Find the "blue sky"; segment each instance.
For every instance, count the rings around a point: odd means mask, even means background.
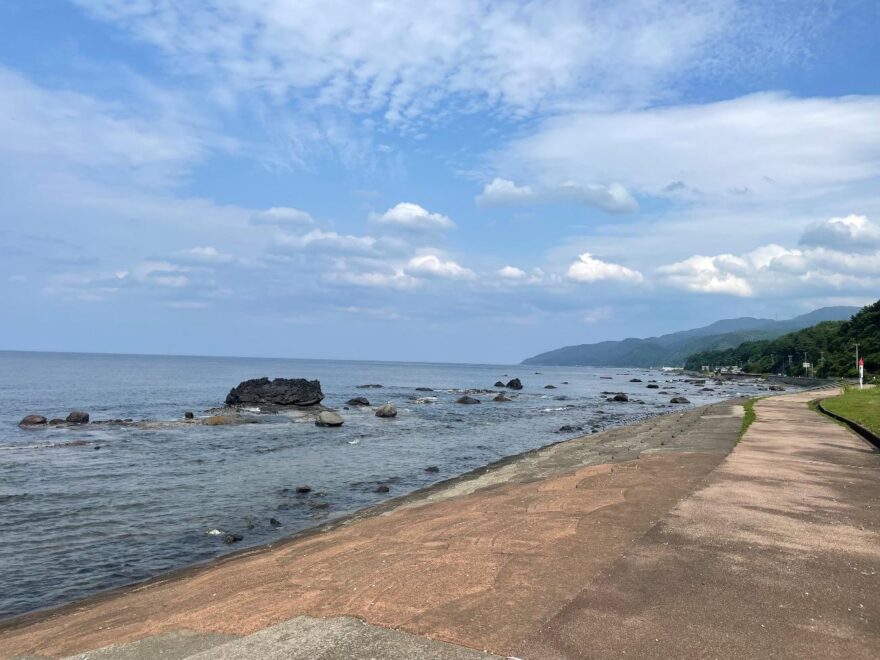
[[[864,304],[880,298],[880,6],[876,2],[645,0],[554,2],[384,2],[257,0],[0,0],[0,305],[5,311],[0,348],[508,363],[565,344],[659,334],[745,314],[783,319],[828,304]]]

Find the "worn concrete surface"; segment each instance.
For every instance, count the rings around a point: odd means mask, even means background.
[[[356,616],[369,623],[503,654],[523,648],[542,628],[676,504],[695,490],[733,447],[740,425],[742,408],[728,403],[654,418],[643,423],[558,444],[398,502],[396,508],[315,534],[61,608],[0,624],[0,656],[31,652],[56,657],[179,630],[247,635],[301,615],[320,617]]]

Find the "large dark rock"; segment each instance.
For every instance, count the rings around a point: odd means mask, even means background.
[[[519,390],[523,389],[523,386],[519,378],[512,378],[505,386],[510,389]]]
[[[319,380],[277,378],[273,380],[265,378],[246,380],[230,391],[225,400],[226,405],[230,406],[253,405],[285,406],[310,406],[321,402],[324,398]]]
[[[465,395],[456,400],[456,403],[469,405],[470,404],[478,404],[481,402],[478,399]]]
[[[88,424],[90,417],[88,413],[80,411],[72,411],[66,418],[67,423],[72,424]]]
[[[691,402],[685,397],[681,396],[677,396],[670,399],[670,403],[675,404],[688,404]]]
[[[19,426],[24,428],[29,427],[41,426],[47,424],[47,418],[41,415],[33,414],[25,417],[20,421]]]
[[[624,393],[618,393],[613,396],[612,400],[618,402],[628,402],[629,400],[628,395]]]
[[[368,399],[365,397],[358,396],[352,398],[347,401],[347,405],[354,406],[369,406],[371,405]]]
[[[655,383],[650,383],[645,386],[649,389],[659,389],[659,385]]]

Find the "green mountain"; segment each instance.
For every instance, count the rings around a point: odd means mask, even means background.
[[[825,307],[789,320],[779,321],[749,317],[721,320],[704,327],[643,339],[630,338],[622,340],[570,346],[543,353],[524,360],[522,364],[536,365],[641,367],[662,366],[682,366],[693,353],[735,348],[744,342],[773,339],[791,331],[808,327],[824,321],[849,319],[859,309],[854,307]]]
[[[742,365],[744,371],[756,373],[785,373],[791,375],[805,375],[802,364],[806,361],[816,365],[815,374],[820,377],[853,377],[857,375],[855,356],[856,346],[858,342],[860,355],[864,358],[866,374],[876,375],[880,370],[880,301],[862,309],[848,321],[826,321],[811,327],[783,335],[773,340],[746,342],[734,348],[696,353],[686,360],[686,368],[699,369],[704,365],[715,367]]]

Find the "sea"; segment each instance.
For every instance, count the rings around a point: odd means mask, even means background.
[[[521,452],[683,408],[669,403],[672,394],[684,395],[695,405],[760,392],[758,383],[690,384],[679,374],[659,370],[311,360],[19,352],[0,353],[0,619],[49,607],[247,548],[268,543]],[[320,379],[326,406],[338,410],[346,422],[339,428],[316,428],[312,417],[300,414],[253,414],[258,423],[230,426],[211,426],[182,422],[186,410],[199,419],[223,403],[227,392],[241,381],[262,376]],[[88,411],[92,420],[133,419],[134,423],[21,429],[17,422],[30,413],[63,418],[72,410]],[[524,389],[508,392],[512,403],[492,402],[494,382],[520,378]],[[396,419],[376,418],[374,408],[389,401],[399,409]],[[372,408],[346,408],[347,399],[366,395]],[[630,402],[608,402],[602,392],[627,392]],[[466,391],[482,401],[478,406],[454,403]],[[559,432],[567,424],[584,430]],[[363,384],[381,384],[382,388],[360,389]],[[296,493],[299,486],[309,486],[309,493]],[[660,389],[645,387],[653,379]]]

